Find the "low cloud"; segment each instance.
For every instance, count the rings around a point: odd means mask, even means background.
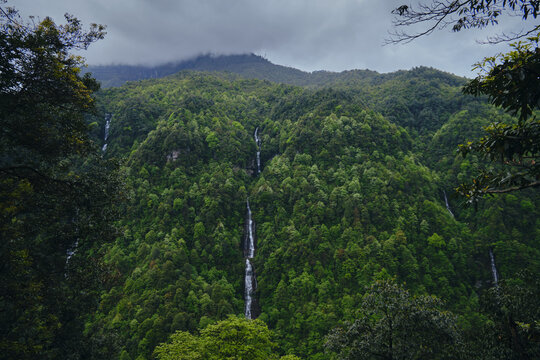
[[[202,53],[228,54],[252,52],[266,57],[272,62],[311,71],[316,70],[328,70],[337,71],[359,68],[387,72],[419,66],[431,66],[461,75],[472,76],[471,65],[485,56],[491,55],[499,50],[492,47],[480,46],[475,41],[477,34],[469,31],[456,34],[444,30],[406,45],[382,45],[392,27],[390,11],[403,0],[380,1],[362,0],[131,0],[33,0],[22,4],[13,1],[8,4],[17,7],[24,15],[49,16],[61,23],[63,13],[68,12],[78,17],[86,24],[93,22],[107,25],[107,36],[83,54],[91,65],[115,63],[151,65],[190,58]]]

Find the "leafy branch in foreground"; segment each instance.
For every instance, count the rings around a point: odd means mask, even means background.
[[[472,151],[481,154],[490,161],[497,161],[501,163],[501,167],[484,171],[477,176],[471,184],[461,184],[456,190],[467,198],[470,203],[487,194],[503,193],[527,188],[540,186],[540,168],[538,163],[540,155],[540,122],[534,112],[540,108],[540,50],[538,46],[539,36],[528,38],[528,42],[519,42],[512,45],[514,51],[494,57],[487,58],[475,66],[482,71],[479,76],[467,84],[463,91],[474,96],[487,95],[491,103],[500,107],[518,117],[516,124],[494,123],[486,128],[487,135],[479,140],[460,145],[459,150],[464,157]]]

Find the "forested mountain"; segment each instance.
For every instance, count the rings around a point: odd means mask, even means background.
[[[94,353],[95,358],[151,359],[155,348],[177,330],[200,334],[202,342],[217,321],[244,314],[245,233],[248,229],[248,199],[254,227],[256,253],[251,261],[256,272],[259,318],[272,331],[276,345],[272,356],[293,354],[306,359],[326,359],[334,356],[331,347],[325,352],[325,340],[331,330],[364,315],[363,305],[370,288],[377,281],[393,281],[404,286],[413,295],[435,295],[444,302],[443,309],[456,315],[461,339],[451,354],[436,353],[432,358],[464,357],[490,359],[538,356],[538,344],[525,328],[508,329],[508,316],[527,325],[538,319],[538,286],[526,276],[540,273],[540,238],[539,195],[531,190],[487,199],[475,210],[453,195],[453,189],[485,163],[473,155],[464,159],[456,153],[457,144],[479,136],[484,125],[509,116],[480,99],[466,97],[459,91],[465,80],[427,67],[387,74],[364,71],[308,74],[292,69],[249,74],[256,68],[242,67],[246,58],[266,65],[264,58],[240,57],[203,60],[216,70],[239,68],[242,75],[184,71],[162,78],[127,83],[120,87],[103,90],[97,99],[100,115],[91,119],[95,139],[104,145],[104,158],[122,158],[129,201],[122,205],[116,241],[103,245],[106,262],[114,271],[113,284],[102,294],[99,309],[87,322],[85,334],[101,345]],[[511,344],[517,335],[522,346],[517,353]],[[260,174],[256,162],[260,148]],[[305,87],[276,83],[291,82]],[[192,340],[187,333],[179,338]]]
[[[382,74],[369,70],[354,70],[339,72],[322,71],[306,72],[293,68],[275,64],[260,56],[253,54],[245,54],[243,55],[201,55],[192,59],[153,66],[121,65],[108,65],[90,66],[84,69],[100,82],[103,88],[120,86],[129,81],[133,81],[162,78],[176,73],[183,70],[190,70],[212,72],[226,72],[239,75],[244,78],[266,80],[278,83],[308,87],[323,87],[328,86],[351,87],[360,89],[366,86],[377,86],[397,78],[402,87],[410,85],[414,85],[398,79],[407,78],[408,71],[400,71],[386,74]],[[464,84],[465,79],[439,71],[433,71],[432,76],[441,80],[445,83],[458,84]],[[429,72],[432,70],[425,68],[420,68],[420,72]]]
[[[247,78],[258,78],[277,82],[292,83],[300,85],[307,84],[310,74],[297,69],[273,64],[262,57],[252,54],[247,54],[243,55],[222,55],[218,56],[208,55],[201,55],[192,59],[155,66],[106,65],[98,66],[89,66],[87,70],[100,82],[104,88],[121,85],[128,81],[132,81],[155,78],[159,78],[176,73],[182,70],[215,71],[224,71],[239,74]]]

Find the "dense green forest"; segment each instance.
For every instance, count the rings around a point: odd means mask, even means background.
[[[103,341],[98,356],[125,359],[165,358],[164,345],[154,355],[154,349],[176,331],[205,335],[216,321],[244,313],[244,260],[242,252],[248,197],[255,222],[257,250],[253,261],[258,283],[256,294],[260,308],[260,319],[271,330],[273,356],[290,354],[307,359],[330,359],[336,348],[324,345],[331,331],[364,316],[365,297],[374,283],[391,281],[406,288],[410,297],[433,295],[440,299],[439,310],[449,313],[458,335],[451,353],[477,358],[491,359],[538,355],[538,346],[531,327],[538,318],[538,285],[527,277],[540,273],[540,231],[537,192],[530,190],[489,198],[470,208],[452,190],[487,164],[475,155],[464,158],[456,152],[457,145],[482,134],[482,127],[496,120],[513,121],[510,117],[481,99],[460,94],[465,80],[427,67],[394,73],[344,72],[327,86],[299,87],[222,73],[182,72],[160,79],[132,82],[100,92],[97,98],[100,115],[93,118],[93,137],[104,144],[106,119],[110,120],[104,158],[123,158],[128,200],[120,205],[119,235],[114,242],[102,245],[106,264],[116,271],[109,289],[102,294],[98,311],[87,321],[85,336]],[[255,129],[261,138],[261,173],[257,175]],[[507,316],[526,325],[518,330],[508,328]],[[494,289],[491,254],[495,264],[499,281]],[[514,336],[520,337],[520,354],[512,345]],[[207,340],[190,338],[198,346]]]
[[[540,242],[539,147],[538,36],[512,46],[513,52],[490,59],[490,70],[472,81],[427,67],[384,74],[366,70],[309,73],[274,64],[257,55],[201,56],[188,61],[155,67],[105,66],[91,68],[105,89],[86,71],[82,57],[71,55],[105,36],[105,26],[93,24],[85,31],[77,18],[65,14],[66,25],[57,25],[50,19],[24,21],[12,7],[0,6],[0,233],[0,358],[163,360],[196,359],[313,359],[540,359]],[[493,4],[472,2],[471,9],[494,19],[499,13],[487,12]],[[396,9],[400,16],[419,16],[403,7]],[[538,3],[521,9],[537,16]]]

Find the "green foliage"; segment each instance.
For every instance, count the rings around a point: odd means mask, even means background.
[[[487,319],[479,332],[473,333],[469,339],[470,357],[486,359],[534,359],[540,357],[540,346],[538,342],[539,333],[538,324],[539,314],[540,284],[535,273],[524,271],[519,273],[512,279],[501,281],[498,286],[491,289],[482,296],[481,303]]]
[[[471,155],[465,159],[455,154],[457,144],[473,137],[494,118],[506,121],[510,118],[481,99],[466,100],[459,90],[464,80],[432,69],[422,68],[390,74],[342,73],[334,88],[305,89],[242,78],[229,74],[180,73],[163,79],[138,82],[102,92],[98,100],[100,111],[113,114],[107,156],[124,155],[126,179],[130,194],[120,225],[124,235],[105,247],[107,263],[119,274],[112,289],[102,294],[99,311],[88,321],[87,334],[98,339],[114,333],[120,345],[102,357],[151,358],[153,349],[176,331],[193,334],[230,315],[242,313],[244,262],[241,243],[248,196],[256,226],[257,253],[253,262],[258,283],[256,296],[261,308],[260,318],[275,333],[276,353],[294,354],[311,359],[325,359],[323,339],[335,325],[359,318],[363,298],[374,281],[394,278],[414,296],[433,294],[445,301],[444,308],[459,315],[459,325],[474,332],[483,327],[479,296],[491,284],[488,248],[493,248],[501,276],[510,279],[520,269],[538,270],[537,196],[528,194],[489,200],[476,213],[460,207],[449,187],[477,171],[479,159]],[[254,131],[260,128],[262,173],[256,176]],[[443,192],[446,188],[454,218],[446,208]],[[390,96],[399,111],[384,110]],[[138,98],[135,112],[124,107]],[[103,126],[104,119],[94,119]]]
[[[205,359],[212,360],[231,359],[254,360],[264,360],[277,358],[273,351],[275,344],[271,341],[272,333],[261,320],[249,320],[232,316],[227,319],[206,327],[200,331],[200,336],[195,336],[185,332],[177,332],[171,336],[171,342],[159,345],[154,352],[158,360],[187,359]],[[294,359],[295,357],[288,356],[281,359]]]
[[[466,196],[471,202],[486,194],[502,193],[539,186],[540,167],[538,163],[540,159],[540,121],[533,111],[540,109],[540,90],[538,86],[538,79],[540,75],[540,49],[538,45],[539,36],[528,38],[529,43],[520,43],[512,44],[514,50],[497,57],[487,58],[476,67],[486,70],[464,88],[464,92],[478,96],[482,94],[487,95],[492,103],[515,115],[519,115],[517,124],[494,123],[485,129],[487,134],[479,140],[460,145],[461,152],[464,156],[471,152],[479,153],[491,161],[500,161],[502,167],[483,171],[474,179],[472,184],[463,184],[457,190]]]
[[[5,239],[1,251],[2,352],[8,358],[226,359],[291,359],[325,359],[323,339],[338,357],[445,358],[489,358],[538,358],[538,287],[533,277],[540,272],[539,195],[530,189],[484,201],[476,213],[458,206],[458,201],[444,191],[480,171],[482,160],[472,152],[465,159],[455,153],[458,144],[480,136],[480,129],[494,122],[484,143],[470,143],[467,152],[485,147],[494,160],[502,153],[514,167],[536,153],[537,47],[518,45],[513,53],[491,61],[494,69],[468,88],[522,117],[516,120],[479,98],[464,97],[460,89],[466,79],[424,67],[387,74],[365,71],[305,73],[272,65],[257,56],[202,57],[190,64],[201,69],[230,69],[232,73],[307,86],[302,88],[220,73],[182,72],[157,80],[133,82],[98,93],[95,115],[82,114],[94,110],[95,81],[79,75],[80,60],[68,53],[103,36],[103,28],[95,26],[86,34],[74,17],[63,28],[46,19],[35,26],[22,25],[12,9],[2,14],[0,73],[2,135],[0,139],[0,228]],[[241,313],[244,305],[242,240],[248,196],[256,226],[256,255],[253,262],[258,282],[256,296],[261,309],[260,318],[252,322],[232,315]],[[116,232],[110,223],[116,216],[119,186],[113,159],[123,157],[122,175],[126,194]],[[112,114],[107,152],[98,155],[92,139],[103,139],[104,114]],[[491,291],[489,248],[495,255],[501,283]],[[261,136],[262,174],[256,173],[254,130]],[[519,97],[503,95],[508,80]],[[175,73],[176,65],[164,66],[160,75]],[[134,74],[127,72],[112,81],[122,81]],[[77,248],[66,263],[66,252]]]
[[[514,115],[518,115],[521,122],[532,116],[533,109],[539,109],[540,91],[538,87],[538,77],[540,73],[540,51],[538,47],[539,36],[529,37],[526,42],[519,42],[511,44],[513,51],[493,57],[488,57],[476,65],[475,69],[483,70],[478,77],[470,81],[464,89],[465,93],[477,96],[481,94],[488,95],[491,103],[504,109]]]
[[[497,159],[502,165],[480,170],[472,183],[462,183],[456,190],[467,198],[468,202],[474,203],[486,194],[504,193],[540,185],[539,181],[540,171],[538,166],[540,137],[539,132],[540,124],[534,113],[540,106],[540,91],[538,85],[540,70],[540,51],[538,47],[540,25],[533,23],[532,27],[517,33],[493,37],[487,40],[495,43],[526,38],[526,42],[511,43],[512,50],[505,54],[486,58],[474,67],[482,72],[464,87],[464,92],[475,96],[487,95],[491,103],[515,115],[519,115],[517,124],[493,122],[486,130],[487,134],[479,140],[460,145],[460,151],[464,156],[471,152],[475,152],[490,160]],[[451,24],[454,31],[471,28],[480,28],[497,24],[504,14],[521,14],[524,21],[537,18],[540,10],[540,3],[536,0],[506,0],[501,2],[468,0],[459,2],[449,1],[434,1],[426,3],[418,3],[417,8],[404,4],[393,11],[396,16],[393,26],[402,27],[426,23],[427,28],[416,33],[395,32],[389,42],[408,42]]]
[[[394,283],[387,281],[375,282],[363,299],[359,308],[360,318],[342,328],[335,328],[327,338],[326,345],[327,349],[336,353],[338,359],[456,359],[460,357],[460,338],[454,316],[450,313],[441,310],[441,302],[437,298],[429,296],[413,296],[407,291]]]
[[[27,24],[13,8],[0,6],[0,116],[2,127],[0,139],[0,230],[3,239],[0,248],[0,302],[2,309],[0,317],[0,350],[4,358],[33,359],[76,358],[90,353],[91,346],[83,336],[84,320],[93,310],[107,276],[98,251],[99,245],[114,235],[112,224],[115,214],[114,204],[120,195],[115,162],[103,160],[90,138],[85,116],[95,108],[92,94],[98,87],[94,79],[80,75],[81,58],[70,54],[75,50],[84,49],[104,35],[102,26],[92,25],[88,32],[83,30],[79,19],[66,15],[66,25],[57,25],[49,18]]]

